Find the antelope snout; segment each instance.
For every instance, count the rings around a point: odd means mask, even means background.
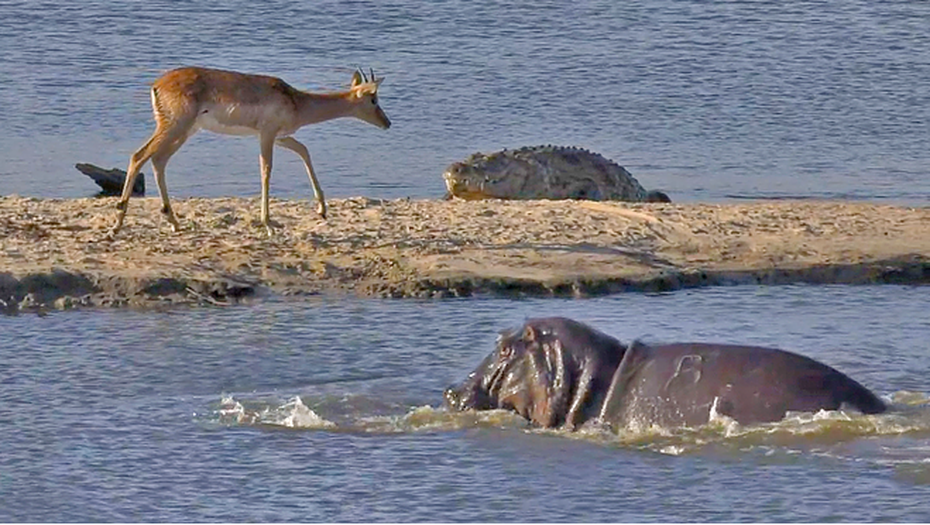
[[[384,111],[379,107],[376,109],[376,113],[378,120],[377,125],[383,129],[387,129],[391,127],[391,122]]]

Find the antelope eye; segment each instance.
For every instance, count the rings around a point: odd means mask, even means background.
[[[377,105],[377,99],[376,97],[372,97],[371,101],[373,105]]]

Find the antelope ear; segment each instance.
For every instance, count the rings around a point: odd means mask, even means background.
[[[349,89],[354,93],[355,98],[360,98],[366,95],[376,95],[377,91],[377,85],[368,82],[353,86]]]
[[[363,83],[363,78],[361,72],[357,70],[353,73],[351,81],[351,87],[354,88]]]

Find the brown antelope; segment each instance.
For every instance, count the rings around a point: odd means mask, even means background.
[[[303,126],[343,117],[354,117],[387,130],[392,124],[378,103],[377,90],[384,77],[376,79],[372,70],[369,79],[360,69],[353,73],[349,90],[327,93],[312,93],[299,90],[275,77],[196,67],[187,67],[173,70],[159,77],[151,87],[151,98],[156,128],[149,140],[131,156],[121,197],[117,204],[118,218],[109,235],[115,235],[122,226],[135,178],[145,162],[151,159],[155,178],[163,204],[162,211],[176,232],[181,227],[171,208],[165,181],[165,166],[187,139],[201,129],[232,135],[258,135],[260,143],[261,195],[261,222],[270,236],[272,229],[269,220],[269,188],[274,144],[296,153],[304,162],[318,204],[317,209],[322,218],[326,216],[326,206],[323,193],[313,169],[307,148],[291,136]]]

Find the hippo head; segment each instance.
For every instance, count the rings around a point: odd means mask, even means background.
[[[615,339],[590,329],[580,323],[563,318],[529,320],[519,329],[502,332],[498,338],[495,350],[459,385],[448,388],[444,394],[445,405],[452,410],[466,410],[505,409],[514,411],[540,427],[554,427],[565,423],[574,424],[574,413],[569,417],[570,406],[577,410],[583,409],[580,403],[573,403],[573,397],[583,395],[587,397],[588,385],[583,383],[592,379],[591,370],[597,370],[602,361],[602,352],[609,354],[614,367],[622,355],[622,349]]]

